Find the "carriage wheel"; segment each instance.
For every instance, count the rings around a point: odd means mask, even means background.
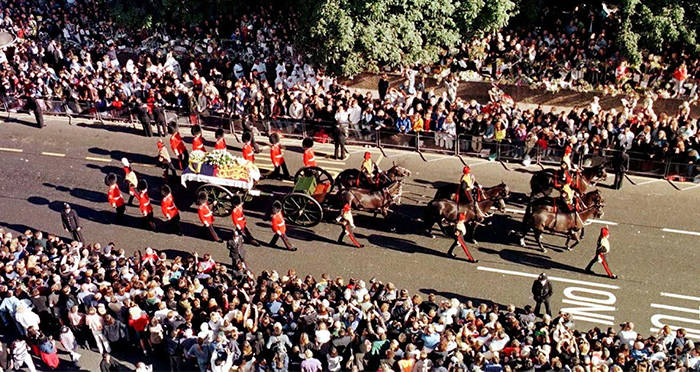
[[[323,211],[322,207],[318,201],[307,194],[299,193],[290,193],[283,198],[282,208],[285,218],[295,225],[306,227],[311,227],[317,225],[323,219]]]
[[[205,192],[208,198],[208,202],[213,214],[218,217],[222,217],[230,215],[233,209],[233,204],[232,199],[234,195],[234,192],[222,186],[209,184],[206,184],[199,187],[196,192],[197,196],[201,192]]]
[[[310,167],[303,167],[297,171],[294,177],[295,185],[300,177],[309,173],[315,177],[318,184],[324,183],[328,183],[331,185],[327,192],[330,193],[334,186],[334,181],[330,173],[319,167],[314,166]]]

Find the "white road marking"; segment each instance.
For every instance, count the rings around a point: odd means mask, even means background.
[[[596,319],[596,318],[579,315],[574,315],[575,320],[580,320],[589,322],[594,323],[598,323],[612,326],[614,322],[610,321],[601,319]]]
[[[525,214],[525,210],[514,209],[510,208],[505,208],[506,212],[514,213],[519,214]]]
[[[646,181],[637,183],[636,186],[639,186],[648,184],[658,182],[665,181],[662,179],[654,179]]]
[[[699,187],[700,187],[700,184],[696,185],[679,190],[681,191],[685,191]]]
[[[681,234],[697,236],[700,236],[700,232],[696,232],[692,231],[682,230],[667,228],[662,228],[662,231],[667,232],[677,233]]]
[[[67,155],[65,154],[60,153],[46,152],[41,152],[41,155],[57,157],[64,157]]]
[[[676,306],[660,304],[653,303],[649,306],[653,308],[672,310],[676,311],[683,312],[700,315],[700,309],[690,309]]]
[[[617,226],[618,224],[618,223],[610,221],[605,220],[591,219],[590,222],[595,223],[609,225],[613,226]]]
[[[105,162],[112,162],[112,159],[108,158],[94,157],[87,156],[89,157],[85,157],[86,160],[96,161]]]
[[[10,148],[0,147],[0,151],[11,152],[18,153],[22,153],[23,151],[23,149]]]
[[[669,297],[681,299],[697,301],[700,301],[700,297],[698,297],[686,295],[677,294],[665,292],[661,292],[660,295],[665,297]]]
[[[611,285],[579,280],[565,278],[553,276],[548,276],[549,280],[567,283],[577,284],[610,289],[619,289],[619,286]],[[516,271],[499,269],[481,266],[476,267],[478,270],[492,272],[510,275],[520,276],[532,278],[537,278],[540,274],[535,274]]]

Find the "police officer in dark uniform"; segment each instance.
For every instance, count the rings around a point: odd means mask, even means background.
[[[620,146],[619,152],[616,155],[613,160],[613,166],[615,173],[615,178],[613,188],[619,190],[621,188],[625,174],[629,167],[630,158],[626,151],[626,149],[624,146]]]
[[[245,264],[245,252],[243,247],[244,239],[237,229],[234,229],[232,238],[226,242],[230,257],[232,261],[232,268],[236,268],[241,263]]]
[[[544,303],[547,314],[551,316],[550,299],[553,293],[552,286],[545,273],[541,273],[538,277],[533,283],[531,291],[534,299],[536,301],[535,314],[540,315],[540,309],[542,304]]]
[[[74,240],[79,242],[84,243],[81,231],[82,229],[79,218],[76,212],[71,207],[69,203],[64,203],[64,208],[61,212],[61,217],[64,230],[71,232]]]

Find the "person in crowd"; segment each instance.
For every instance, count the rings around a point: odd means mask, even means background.
[[[84,244],[84,240],[82,234],[82,227],[78,216],[76,211],[72,209],[71,205],[68,203],[64,203],[64,207],[61,213],[61,217],[62,223],[64,230],[69,232],[72,234],[73,240],[78,241]]]

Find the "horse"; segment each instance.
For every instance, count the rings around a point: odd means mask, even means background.
[[[380,189],[390,184],[391,182],[401,180],[411,175],[410,170],[395,164],[385,172],[382,172],[378,174],[379,180],[378,185],[368,185],[364,177],[359,176],[361,173],[359,169],[348,169],[344,170],[338,174],[335,180],[335,185],[341,190],[356,187],[374,189]],[[360,178],[359,185],[358,184],[358,177]]]
[[[384,218],[387,219],[390,207],[398,202],[402,193],[402,180],[396,180],[378,190],[372,190],[364,188],[351,187],[341,193],[341,201],[344,203],[349,203],[353,209],[362,211],[373,212],[374,214],[381,213]],[[392,225],[391,230],[396,230]]]
[[[604,200],[598,189],[584,194],[581,198],[584,208],[579,212],[577,217],[576,212],[569,211],[567,206],[558,199],[546,197],[538,199],[532,202],[523,218],[522,229],[522,234],[520,240],[520,245],[525,247],[525,238],[530,229],[533,229],[536,241],[541,251],[547,252],[541,241],[541,236],[544,231],[557,232],[567,235],[567,240],[564,247],[569,250],[575,247],[580,241],[578,234],[580,230],[582,238],[584,227],[584,223],[591,218],[600,218],[603,214]],[[576,242],[569,248],[569,242],[572,239]]]
[[[607,178],[607,174],[604,163],[598,165],[584,168],[579,172],[572,172],[572,188],[582,194],[587,193],[598,181],[602,181]],[[530,181],[531,191],[531,196],[542,194],[544,196],[549,196],[554,188],[554,181],[558,171],[554,169],[544,169],[534,173]]]
[[[477,217],[473,208],[465,203],[461,203],[457,204],[454,200],[442,198],[429,202],[424,211],[424,229],[427,235],[433,238],[432,229],[433,225],[437,222],[445,235],[450,235],[451,231],[448,231],[448,226],[456,224],[460,212],[464,212],[470,227],[469,228],[468,234],[472,241],[476,243],[474,237]],[[510,189],[504,182],[498,185],[484,189],[484,194],[485,198],[479,202],[479,207],[484,211],[490,210],[493,206],[498,205],[498,209],[501,213],[505,213],[506,206],[505,201],[510,196]]]

